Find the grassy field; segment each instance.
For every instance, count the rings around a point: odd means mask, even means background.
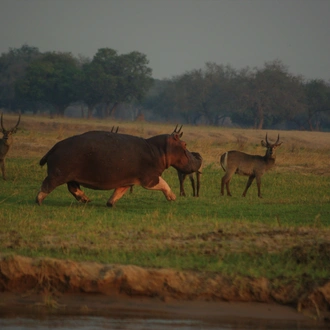
[[[183,126],[183,138],[187,143],[189,150],[201,152],[204,160],[201,179],[202,183],[199,199],[192,197],[190,183],[187,178],[185,185],[187,197],[180,197],[178,180],[175,169],[166,170],[163,176],[178,197],[175,202],[167,202],[162,193],[135,187],[132,194],[128,193],[117,203],[115,208],[107,208],[105,204],[112,192],[84,189],[92,203],[79,205],[64,186],[59,187],[46,198],[42,206],[35,204],[35,197],[46,174],[46,167],[41,168],[37,162],[56,142],[72,135],[95,129],[110,130],[112,126],[119,126],[119,132],[146,137],[172,132],[175,125],[148,124],[144,122],[132,123],[76,119],[54,119],[22,116],[20,129],[14,137],[14,144],[7,157],[7,181],[0,181],[0,248],[2,253],[30,256],[48,256],[65,259],[98,261],[104,263],[130,264],[149,267],[220,272],[234,278],[238,276],[265,277],[278,281],[295,280],[298,285],[307,282],[320,283],[330,277],[330,133],[287,131],[269,131]],[[245,198],[241,197],[248,177],[234,176],[231,183],[232,197],[220,196],[220,183],[223,172],[219,164],[219,156],[226,150],[236,149],[255,154],[263,154],[264,150],[259,144],[268,132],[268,140],[276,140],[278,132],[283,145],[277,149],[276,167],[262,177],[262,199],[257,197],[257,189],[254,181]],[[6,116],[5,128],[15,122],[15,116]]]

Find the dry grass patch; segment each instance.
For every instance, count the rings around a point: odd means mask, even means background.
[[[264,155],[265,150],[260,144],[267,132],[269,141],[275,141],[279,133],[283,144],[277,151],[277,166],[282,170],[290,170],[328,175],[330,171],[329,159],[330,155],[330,133],[320,132],[255,130],[251,129],[234,129],[204,126],[195,126],[183,125],[183,139],[187,142],[188,150],[200,152],[204,160],[204,166],[215,164],[219,165],[219,157],[223,152],[233,149],[240,150],[248,153]],[[38,117],[22,115],[20,128],[14,138],[14,143],[8,157],[41,157],[58,141],[73,135],[82,133],[91,130],[111,130],[112,126],[119,127],[119,133],[131,134],[147,138],[159,134],[171,133],[176,125],[170,124],[158,124],[143,122],[119,122],[111,120],[99,120],[73,119],[61,118],[51,119],[47,117]],[[5,115],[9,126],[17,120],[16,116]]]

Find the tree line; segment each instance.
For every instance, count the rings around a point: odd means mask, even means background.
[[[93,116],[104,118],[110,117],[127,119],[127,109],[134,112],[133,119],[141,116],[148,120],[211,125],[230,125],[243,127],[317,130],[330,130],[330,84],[321,79],[306,80],[303,76],[290,73],[287,67],[279,60],[265,63],[262,67],[237,69],[230,66],[207,62],[203,68],[192,70],[168,79],[158,80],[152,78],[152,69],[148,66],[149,62],[146,55],[136,51],[121,55],[115,50],[108,48],[100,48],[93,58],[75,57],[70,53],[54,52],[41,53],[38,48],[24,45],[20,48],[10,50],[0,55],[0,107],[12,111],[30,111],[34,113],[47,111],[52,115],[63,116],[69,106],[75,105],[86,110],[81,112],[89,118]]]
[[[228,65],[219,65],[215,63],[206,63],[204,68],[193,70],[164,81],[160,81],[153,87],[154,93],[144,100],[144,107],[152,109],[160,114],[167,120],[179,115],[186,123],[193,124],[203,123],[209,125],[234,125],[242,127],[251,127],[259,129],[266,128],[272,128],[314,130],[330,130],[330,84],[320,79],[307,81],[301,76],[291,74],[281,61],[276,60],[271,62],[266,62],[262,68],[246,68],[237,70]]]
[[[84,104],[87,108],[87,117],[91,117],[96,106],[100,104],[104,105],[98,114],[102,117],[112,116],[119,104],[139,103],[153,84],[152,69],[148,67],[148,61],[145,55],[136,51],[120,55],[115,50],[108,48],[99,49],[93,58],[75,57],[70,53],[62,52],[49,52],[41,53],[38,48],[24,45],[18,49],[10,49],[7,53],[3,53],[0,58],[0,107],[13,111],[18,109],[22,112],[31,111],[35,114],[39,111],[48,111],[53,115],[63,116],[67,108],[73,104]]]

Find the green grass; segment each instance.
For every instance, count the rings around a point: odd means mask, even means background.
[[[234,175],[231,185],[232,197],[220,196],[220,183],[223,172],[217,164],[208,165],[203,171],[200,198],[192,198],[189,179],[185,183],[187,197],[180,197],[178,180],[174,168],[165,171],[163,176],[177,195],[176,202],[167,202],[162,193],[135,187],[132,194],[128,193],[112,208],[104,206],[112,192],[84,189],[92,203],[80,204],[71,195],[65,186],[58,187],[44,201],[42,207],[35,204],[35,197],[46,174],[46,168],[39,168],[38,159],[10,158],[7,162],[8,181],[0,182],[0,249],[2,253],[17,254],[34,257],[45,256],[82,261],[91,260],[106,263],[131,264],[147,267],[167,268],[219,272],[233,277],[238,276],[296,279],[321,282],[330,276],[330,198],[329,194],[330,176],[271,171],[262,177],[262,199],[258,199],[256,184],[252,185],[245,198],[241,196],[248,178]]]

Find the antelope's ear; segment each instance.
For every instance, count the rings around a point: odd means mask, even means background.
[[[268,146],[266,142],[263,140],[261,140],[261,144],[263,147],[267,147]]]
[[[279,142],[281,143],[277,143],[276,146],[277,147],[281,146],[283,142]]]

